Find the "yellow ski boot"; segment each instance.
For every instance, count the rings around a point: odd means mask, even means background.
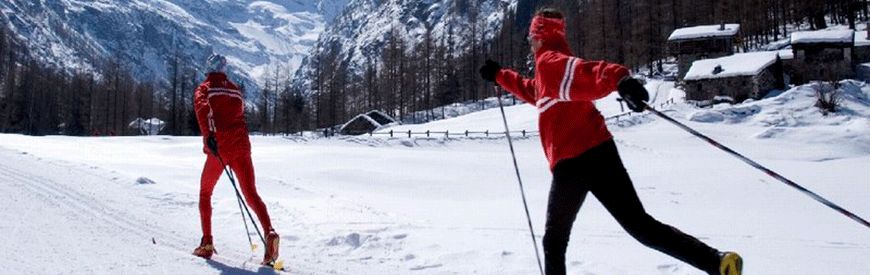
[[[719,269],[720,275],[741,275],[743,262],[741,256],[734,252],[722,252],[719,254],[720,258],[720,262]]]
[[[211,259],[212,255],[217,253],[214,247],[212,237],[208,236],[202,238],[200,246],[194,250],[193,255],[207,259]]]

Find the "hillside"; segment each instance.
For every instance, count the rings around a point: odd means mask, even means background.
[[[281,66],[286,70],[295,70],[326,26],[344,7],[348,0],[332,1],[220,1],[216,0],[200,1],[183,0],[85,1],[70,0],[52,1],[10,0],[0,2],[0,22],[9,26],[12,32],[26,42],[31,54],[43,63],[62,70],[75,71],[89,71],[99,74],[105,73],[101,67],[102,63],[114,59],[130,70],[142,81],[167,81],[167,64],[177,56],[188,65],[200,69],[209,53],[217,52],[228,56],[237,78],[252,86],[260,84],[270,67]]]

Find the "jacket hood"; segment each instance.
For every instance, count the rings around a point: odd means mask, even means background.
[[[541,54],[547,51],[554,51],[568,55],[573,55],[573,54],[567,41],[565,29],[565,23],[563,19],[553,18],[548,18],[541,16],[535,16],[530,24],[529,37],[543,42],[543,46],[535,53],[536,58]]]

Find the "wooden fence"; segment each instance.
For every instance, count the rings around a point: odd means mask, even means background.
[[[434,136],[438,137],[442,136],[447,138],[454,137],[466,137],[481,136],[485,137],[498,136],[505,136],[506,132],[504,131],[491,131],[487,130],[483,131],[473,131],[467,130],[463,132],[437,131],[414,132],[410,130],[406,131],[399,131],[389,130],[391,131],[375,132],[370,132],[368,136],[383,135],[391,137],[401,136],[402,137],[406,136],[410,138],[414,136],[421,136],[430,137]],[[532,131],[522,130],[520,131],[510,131],[511,135],[526,137],[527,136],[535,136],[540,133],[537,131]]]
[[[409,138],[416,137],[443,137],[447,138],[490,137],[500,137],[505,136],[505,131],[475,130],[456,131],[452,132],[448,130],[436,131],[429,130],[423,131],[404,130],[402,131],[391,130],[387,131],[375,131],[367,133],[370,137],[377,136],[387,136],[391,138],[400,137],[405,137]],[[285,134],[285,136],[292,137],[307,137],[327,138],[338,135],[334,129],[320,129],[322,130],[300,132],[291,134]],[[617,121],[629,117],[641,115],[647,115],[647,113],[637,113],[632,111],[628,111],[606,117],[605,120],[609,121],[613,120]],[[540,135],[539,131],[521,130],[509,132],[513,136],[521,137],[536,136]],[[662,103],[655,106],[660,109],[675,103],[673,99]]]
[[[422,137],[444,137],[448,138],[453,137],[498,137],[505,136],[505,131],[492,131],[488,130],[480,131],[474,131],[470,130],[449,132],[451,131],[430,131],[432,130],[420,131],[404,130],[402,131],[390,130],[388,131],[377,131],[368,133],[369,136],[389,136],[390,138],[397,137],[405,137],[410,138],[415,136]],[[606,117],[605,120],[608,121],[613,120],[618,121],[627,117],[642,115],[647,115],[644,113],[638,113],[631,111],[630,111]],[[519,130],[521,131],[512,131],[510,132],[512,136],[519,136],[523,137],[539,135],[539,131]],[[663,108],[674,103],[673,98],[656,106],[658,108]]]

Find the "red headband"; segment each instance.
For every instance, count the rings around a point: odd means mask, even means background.
[[[556,18],[548,18],[541,16],[535,16],[532,21],[529,32],[529,36],[534,39],[544,41],[558,39],[565,40],[565,25],[564,20]]]

